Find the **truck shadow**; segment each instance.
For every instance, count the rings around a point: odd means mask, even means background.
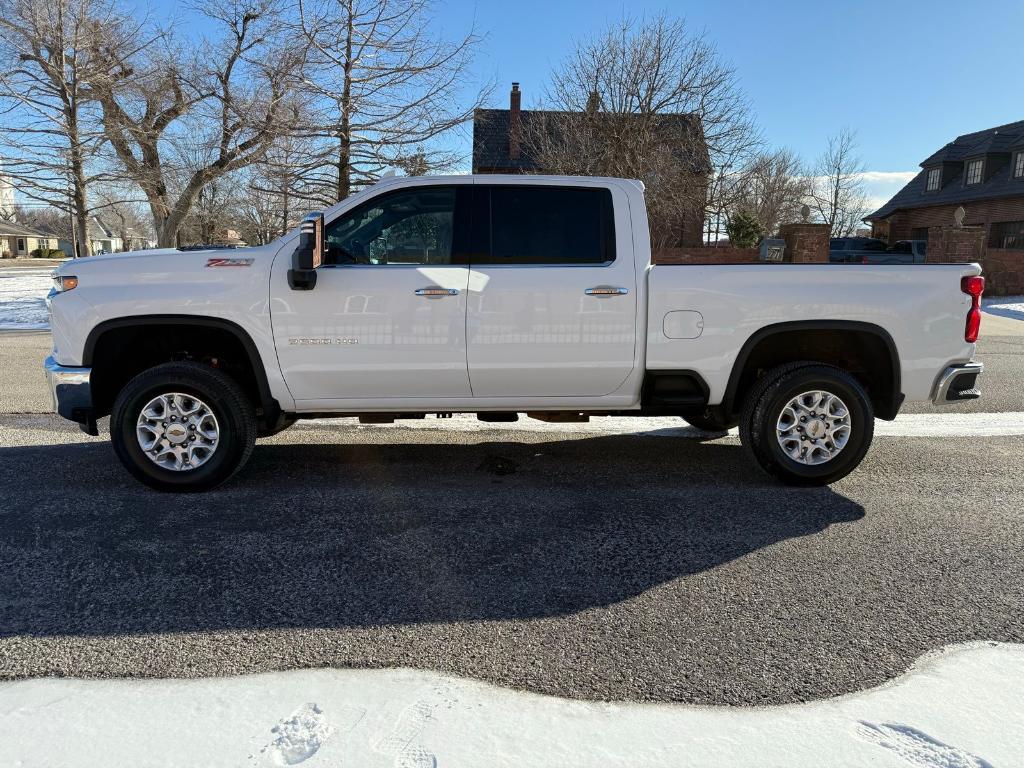
[[[614,604],[663,583],[707,570],[783,540],[816,534],[829,526],[862,518],[863,508],[829,489],[791,489],[760,478],[738,445],[644,436],[602,436],[563,441],[462,444],[260,444],[243,474],[219,491],[198,495],[163,495],[141,487],[122,470],[106,442],[0,449],[6,476],[0,530],[0,635],[87,635],[295,627],[360,627],[401,624],[553,617]]]

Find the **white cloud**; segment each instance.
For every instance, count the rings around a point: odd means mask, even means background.
[[[895,184],[904,185],[913,179],[920,171],[866,171],[861,174],[861,178],[866,182],[870,184]]]

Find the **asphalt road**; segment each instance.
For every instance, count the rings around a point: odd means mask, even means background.
[[[402,666],[434,669],[540,692],[574,697],[740,704],[793,702],[848,692],[886,681],[929,650],[964,640],[1024,641],[1024,438],[878,438],[859,471],[828,489],[789,489],[765,481],[752,469],[737,440],[547,433],[304,426],[260,443],[243,474],[219,491],[190,497],[156,494],[136,484],[118,465],[107,440],[87,437],[54,416],[25,413],[45,408],[34,341],[2,335],[0,545],[0,678],[40,675],[193,677],[314,666]],[[1024,411],[1019,375],[1024,337],[983,343],[989,410]]]

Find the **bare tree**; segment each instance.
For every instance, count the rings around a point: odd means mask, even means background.
[[[168,44],[162,52],[152,48],[134,59],[121,56],[117,49],[105,44],[106,66],[103,76],[91,80],[92,90],[102,107],[105,134],[126,172],[146,194],[160,247],[176,246],[178,231],[203,189],[221,177],[258,161],[277,137],[291,128],[295,118],[287,100],[301,56],[281,37],[282,15],[276,0],[216,0],[203,6],[203,12],[218,23],[223,35],[216,43],[204,43],[190,55],[180,43]]]
[[[59,208],[74,221],[72,237],[76,245],[76,256],[88,255],[89,185],[110,176],[93,162],[103,140],[95,110],[87,91],[87,83],[97,75],[102,65],[94,51],[101,35],[109,45],[130,53],[137,44],[137,26],[113,3],[106,0],[0,0],[0,114],[4,115],[4,130],[0,132],[0,153],[3,157],[3,172],[16,182],[19,193],[30,200]]]
[[[717,179],[757,146],[759,137],[734,71],[722,62],[713,44],[701,34],[691,33],[684,20],[661,15],[648,20],[624,19],[597,36],[581,42],[553,76],[547,100],[556,112],[523,126],[526,141],[540,168],[556,172],[609,175],[641,179],[647,185],[654,245],[669,245],[680,239],[680,228],[700,239],[708,208],[718,205]]]
[[[777,232],[780,224],[799,220],[799,210],[810,194],[810,181],[805,174],[801,159],[791,150],[784,148],[772,151],[759,153],[733,178],[734,188],[730,193],[729,219],[737,213],[751,214],[759,223],[762,231],[770,235]]]
[[[471,120],[473,111],[487,95],[486,87],[468,102],[461,97],[464,84],[470,77],[470,63],[480,38],[472,31],[450,41],[430,34],[432,3],[428,0],[298,0],[298,19],[310,55],[303,89],[309,97],[304,135],[315,140],[318,151],[309,160],[304,175],[322,204],[331,204],[348,196],[355,188],[375,181],[388,166],[401,167],[415,156],[417,165],[433,170],[451,167],[459,158],[458,152],[445,146],[442,137]]]
[[[810,182],[810,205],[822,222],[830,224],[832,237],[851,235],[868,212],[868,198],[863,177],[865,166],[858,154],[856,134],[848,129],[844,129],[830,138],[826,148],[813,167]]]

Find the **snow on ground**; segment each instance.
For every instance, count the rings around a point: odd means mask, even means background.
[[[1019,320],[1024,320],[1024,296],[1008,296],[1004,297],[983,297],[982,303],[984,311],[991,314]]]
[[[45,329],[49,328],[48,317],[45,298],[52,285],[51,274],[53,268],[0,268],[0,330],[16,330]]]
[[[705,438],[711,434],[688,425],[679,417],[594,417],[587,423],[548,423],[521,416],[517,422],[481,422],[472,414],[454,414],[449,418],[402,419],[390,424],[358,425],[359,429],[419,429],[470,432],[495,431],[597,434]],[[894,421],[875,420],[875,434],[880,436],[901,437],[983,437],[1024,435],[1024,412],[1001,412],[997,413],[944,413],[902,414]],[[358,424],[354,418],[300,420],[293,428],[353,427]],[[733,428],[728,434],[738,435],[738,429]]]
[[[688,766],[772,767],[863,766],[898,768],[1007,768],[1024,764],[1024,645],[981,643],[953,648],[924,658],[905,676],[881,688],[819,702],[767,708],[694,707],[682,705],[580,702],[519,692],[424,671],[318,669],[229,678],[190,680],[84,680],[51,678],[0,683],[0,764],[26,768],[66,766],[278,766],[282,765],[429,768],[520,766]]]

